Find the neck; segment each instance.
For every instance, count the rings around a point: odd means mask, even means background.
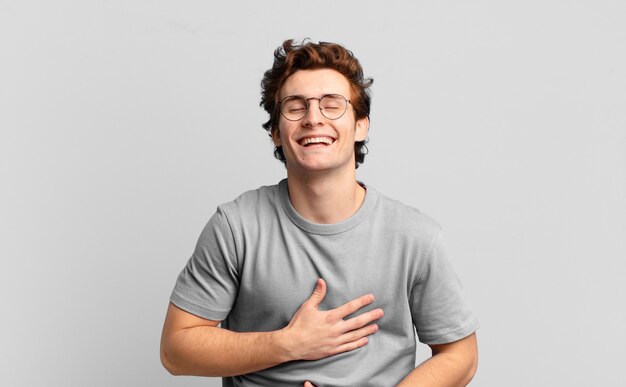
[[[320,175],[310,174],[304,175],[288,172],[288,184],[290,200],[294,208],[302,217],[311,222],[321,224],[329,224],[341,222],[354,214],[360,207],[365,197],[365,190],[356,180],[356,169],[348,174],[336,175],[318,174]]]

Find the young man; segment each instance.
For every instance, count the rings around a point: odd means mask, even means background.
[[[172,294],[162,336],[161,360],[172,374],[222,376],[224,386],[465,386],[472,378],[477,367],[476,319],[462,298],[461,287],[446,257],[439,226],[423,213],[388,198],[356,180],[356,167],[364,160],[363,146],[368,135],[371,79],[364,78],[359,61],[341,45],[326,43],[297,45],[287,40],[275,53],[274,66],[264,74],[262,104],[271,117],[265,125],[275,145],[275,156],[285,163],[288,178],[273,186],[261,187],[219,207],[201,234],[194,253],[179,277]],[[415,327],[419,340],[430,346],[434,355],[415,369]]]

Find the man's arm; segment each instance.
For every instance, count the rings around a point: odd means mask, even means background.
[[[471,380],[476,372],[478,359],[477,346],[475,332],[468,337],[452,343],[436,345],[430,345],[434,356],[421,364],[403,379],[396,387],[408,387],[412,386],[429,387],[451,387],[466,386]],[[304,381],[304,387],[316,387],[310,381]]]
[[[451,343],[434,345],[430,345],[433,356],[421,364],[405,377],[398,387],[420,386],[429,387],[448,387],[466,386],[471,380],[476,372],[478,361],[478,355],[476,333],[472,334],[460,340]]]
[[[169,372],[176,375],[229,376],[244,374],[268,368],[284,362],[295,360],[316,360],[358,348],[366,344],[368,335],[375,333],[378,329],[377,325],[369,323],[383,316],[382,309],[376,309],[344,321],[345,317],[372,303],[375,298],[371,295],[366,295],[353,300],[333,310],[321,311],[318,308],[326,293],[326,283],[320,278],[311,297],[305,301],[294,315],[287,327],[276,331],[264,332],[237,333],[217,327],[220,321],[208,320],[198,317],[170,304],[163,329],[161,344],[161,359],[164,366]]]

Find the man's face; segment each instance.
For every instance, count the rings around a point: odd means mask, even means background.
[[[314,172],[355,170],[354,147],[355,141],[365,141],[367,134],[369,122],[367,117],[356,121],[352,105],[348,103],[345,115],[335,120],[331,120],[323,116],[319,108],[319,99],[310,99],[309,108],[305,116],[299,121],[290,121],[281,115],[278,126],[278,130],[274,130],[272,137],[275,145],[282,147],[287,163],[288,171],[301,173]],[[317,69],[315,70],[299,70],[289,77],[281,88],[280,95],[281,100],[288,96],[301,96],[305,98],[318,98],[330,94],[340,94],[349,100],[352,98],[349,80],[333,69]]]

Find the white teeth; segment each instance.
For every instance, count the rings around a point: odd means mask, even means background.
[[[327,145],[331,145],[334,141],[330,138],[326,137],[317,137],[313,138],[306,138],[302,140],[300,142],[302,146],[313,143],[323,143]]]

